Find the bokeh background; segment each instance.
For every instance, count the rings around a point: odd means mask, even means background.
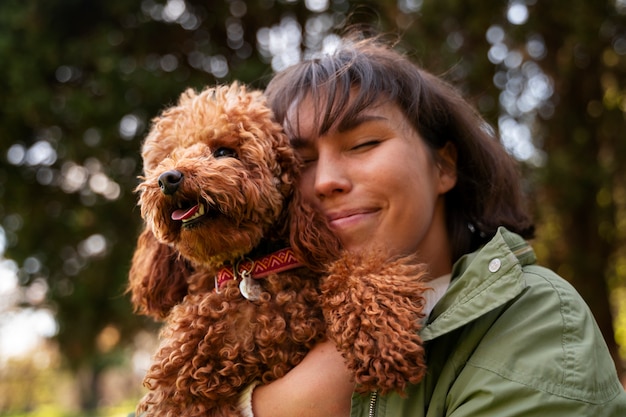
[[[329,0],[1,0],[0,9],[0,416],[124,416],[142,394],[141,379],[155,345],[156,323],[134,315],[124,291],[130,260],[141,224],[133,192],[141,167],[138,150],[152,118],[187,88],[238,80],[262,89],[275,72],[312,53],[331,47],[336,40],[335,30],[349,23],[365,23],[401,37],[401,46],[416,61],[455,84],[473,101],[523,168],[526,188],[539,228],[535,245],[540,260],[574,284],[591,306],[621,375],[625,375],[626,339],[626,0],[391,0],[369,1]]]

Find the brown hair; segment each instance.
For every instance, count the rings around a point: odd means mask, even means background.
[[[315,105],[313,109],[318,136],[324,134],[336,123],[340,126],[367,108],[385,99],[395,102],[431,149],[438,150],[450,142],[457,150],[457,185],[446,194],[446,219],[453,250],[453,261],[474,250],[494,236],[498,227],[503,226],[527,238],[533,238],[534,227],[525,207],[516,163],[504,149],[487,124],[467,101],[448,83],[419,67],[378,37],[359,39],[354,36],[345,36],[335,52],[298,63],[277,74],[268,85],[266,92],[271,106],[279,123],[285,124],[290,106],[308,96]]]

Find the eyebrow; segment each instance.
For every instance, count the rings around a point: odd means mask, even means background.
[[[368,114],[359,114],[354,117],[343,118],[337,126],[337,132],[345,132],[354,129],[363,124],[374,121],[386,121],[389,119],[383,116]],[[309,138],[294,135],[290,140],[290,145],[296,150],[301,150],[311,146],[311,139]]]
[[[340,132],[345,132],[353,129],[365,123],[375,121],[388,120],[386,117],[377,115],[367,114],[358,114],[357,116],[342,119],[336,128]]]

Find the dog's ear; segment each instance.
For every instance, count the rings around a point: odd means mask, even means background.
[[[325,272],[329,263],[338,258],[342,249],[340,241],[332,232],[328,226],[327,220],[316,210],[309,204],[305,203],[297,187],[295,187],[288,209],[289,215],[289,227],[290,243],[295,252],[297,257],[311,269],[318,272]]]
[[[129,282],[127,292],[131,294],[131,301],[136,312],[160,320],[166,317],[172,307],[180,302],[188,292],[187,278],[194,272],[192,266],[186,261],[172,248],[158,241],[151,231],[146,228],[139,236],[136,248],[132,260],[129,276]]]

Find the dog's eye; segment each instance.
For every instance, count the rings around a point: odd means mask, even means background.
[[[213,156],[216,158],[230,157],[237,158],[237,154],[235,150],[230,148],[224,147],[219,147],[221,148],[217,148],[213,153]]]

